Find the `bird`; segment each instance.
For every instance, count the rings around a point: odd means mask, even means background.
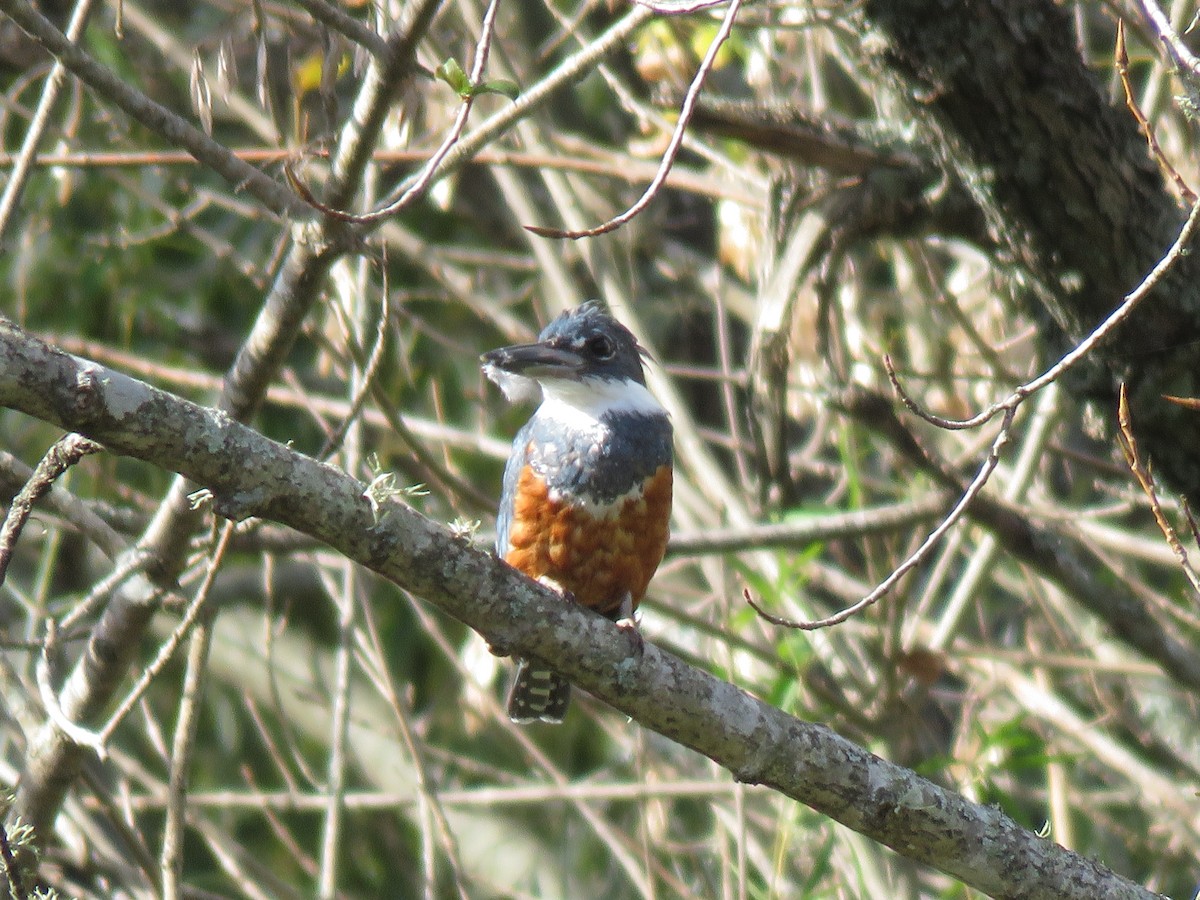
[[[673,484],[672,427],[668,413],[646,386],[642,349],[631,332],[593,300],[560,314],[543,329],[536,342],[499,348],[481,355],[483,372],[513,401],[541,399],[536,411],[516,435],[505,470],[497,520],[496,554],[522,573],[612,621],[629,633],[637,651],[644,649],[634,615],[668,546]],[[562,723],[570,702],[570,683],[541,662],[520,658],[507,703],[508,716],[516,723]]]

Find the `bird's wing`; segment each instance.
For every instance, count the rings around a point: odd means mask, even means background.
[[[509,532],[511,527],[515,494],[521,471],[526,462],[532,428],[532,419],[516,435],[511,452],[504,471],[501,501],[498,510],[496,536],[496,552],[502,559],[509,550]]]

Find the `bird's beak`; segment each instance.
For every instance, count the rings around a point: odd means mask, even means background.
[[[545,343],[532,343],[504,347],[484,353],[481,358],[485,372],[495,370],[532,379],[551,378],[567,378],[578,372],[584,364],[583,358],[575,352]]]

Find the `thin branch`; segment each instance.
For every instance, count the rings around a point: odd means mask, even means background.
[[[584,173],[632,184],[652,178],[657,170],[656,165],[620,154],[609,154],[609,162],[599,158],[583,158],[579,154],[588,150],[561,136],[562,153],[544,153],[506,150],[498,148],[482,150],[470,158],[472,164]],[[38,155],[32,164],[37,167],[99,168],[142,168],[148,166],[194,166],[198,161],[189,153],[164,149],[153,151],[108,151],[76,150],[47,152]],[[719,199],[728,199],[754,210],[764,209],[764,196],[727,181],[712,178],[692,167],[675,165],[668,176],[666,185],[673,189]],[[235,149],[230,151],[243,161],[260,164],[283,164],[295,157],[295,150],[264,147]],[[372,162],[386,164],[422,163],[429,158],[426,150],[378,149],[372,155]],[[0,170],[13,165],[17,155],[0,151]],[[327,158],[330,152],[325,147],[305,151],[310,158]]]
[[[430,157],[414,180],[405,183],[396,199],[386,202],[381,208],[366,214],[350,214],[319,204],[321,211],[343,221],[368,225],[392,217],[424,194],[439,172],[442,162],[461,138],[474,103],[475,92],[468,91],[451,126],[441,144]],[[484,16],[480,38],[476,47],[474,60],[469,78],[470,86],[475,87],[482,82],[490,50],[499,0],[491,0]],[[296,179],[288,172],[294,183]]]
[[[632,0],[638,5],[649,9],[660,15],[679,15],[693,13],[719,5],[726,0],[673,0]]]
[[[387,657],[372,608],[368,606],[365,612],[365,627],[356,635],[359,647],[360,666],[390,708],[401,737],[412,763],[415,780],[415,802],[423,816],[433,820],[461,900],[469,900],[465,889],[468,881],[460,859],[459,846],[445,812],[444,792],[436,791],[435,777],[428,764],[422,738],[414,722],[411,708],[398,691],[386,661]],[[348,808],[353,802],[348,791],[341,800]]]
[[[297,219],[311,219],[314,212],[286,187],[233,155],[228,149],[170,110],[136,90],[73,43],[47,19],[23,0],[0,0],[0,8],[72,73],[101,96],[117,106],[133,119],[171,144],[183,147],[199,161],[216,171],[239,190],[245,190],[274,212]]]
[[[559,239],[578,239],[597,236],[618,229],[642,212],[658,194],[666,179],[682,145],[687,128],[704,83],[715,62],[716,55],[730,34],[742,0],[730,0],[728,9],[685,95],[676,124],[667,147],[660,161],[658,171],[639,199],[623,213],[594,228],[572,231],[528,225],[524,226],[531,233],[544,237]]]
[[[35,667],[35,675],[41,701],[52,726],[77,746],[92,749],[101,760],[105,759],[107,755],[104,739],[100,735],[73,721],[63,709],[58,694],[53,687],[51,658],[55,653],[57,645],[57,627],[52,619],[46,622],[46,634],[42,645],[41,654]]]
[[[931,496],[914,501],[845,512],[823,512],[804,519],[775,524],[709,529],[672,535],[667,552],[671,558],[759,550],[769,547],[801,547],[816,542],[858,537],[907,529],[938,516],[945,507],[945,500],[939,496]]]
[[[359,20],[349,15],[339,8],[323,0],[293,0],[300,6],[306,10],[313,19],[348,38],[352,41],[362,46],[378,58],[387,53],[387,42],[382,36]]]
[[[913,414],[938,427],[949,430],[960,430],[978,427],[999,414],[1016,408],[1028,397],[1061,377],[1082,360],[1128,318],[1140,303],[1149,295],[1177,261],[1185,254],[1197,228],[1200,224],[1200,201],[1192,206],[1190,213],[1172,246],[1137,287],[1126,296],[1121,304],[1096,329],[1055,364],[1036,378],[1014,389],[1011,394],[971,418],[959,420],[944,418],[926,411],[906,392],[900,383],[889,355],[883,358],[889,378],[901,401]]]
[[[75,605],[59,624],[60,631],[67,633],[109,599],[122,584],[134,576],[144,573],[150,562],[150,555],[132,550],[121,555],[114,563],[113,569],[103,578],[93,585],[84,599]]]
[[[2,244],[13,214],[20,201],[39,146],[50,121],[50,116],[66,78],[67,70],[61,61],[56,60],[43,86],[43,91],[13,164],[13,168],[0,199],[0,244]],[[68,25],[65,38],[73,44],[78,41],[85,28],[93,6],[92,0],[78,0]]]
[[[356,598],[361,586],[362,572],[349,561],[341,560],[337,566],[340,577],[336,580],[326,567],[319,568],[319,575],[336,609],[338,637],[333,666],[328,748],[325,771],[325,806],[321,832],[317,892],[321,900],[332,900],[336,897],[345,817],[344,799],[350,762],[348,746],[352,700],[353,647],[356,618]],[[363,370],[359,342],[364,340],[369,315],[367,260],[359,260],[352,285],[343,284],[340,301],[336,306],[345,316],[344,327],[354,360],[347,387],[354,398],[352,408],[359,406],[376,374],[373,368],[384,342],[388,320],[388,283],[385,277],[380,293],[383,299],[376,331],[376,347]],[[352,414],[339,431],[336,443],[346,442],[343,464],[349,471],[359,471],[362,463],[362,423]],[[367,187],[374,189],[374,178]]]
[[[94,442],[75,434],[70,434],[56,442],[46,453],[29,480],[13,500],[0,530],[0,586],[4,583],[8,567],[18,539],[32,512],[34,503],[51,489],[53,482],[85,456],[99,452],[104,448]]]
[[[1000,543],[996,535],[988,533],[978,542],[965,569],[955,563],[945,567],[954,573],[952,589],[939,614],[933,631],[923,642],[927,650],[938,652],[946,647],[957,630],[958,623],[969,603],[979,597],[985,589],[985,576],[990,569]],[[1009,503],[1019,503],[1026,494],[1045,457],[1046,447],[1057,419],[1058,402],[1061,392],[1056,385],[1051,385],[1038,396],[1030,422],[1024,430],[1020,449],[1000,493],[1003,500]],[[927,581],[925,596],[931,598],[940,592],[940,584],[929,586]]]
[[[707,801],[732,794],[739,786],[728,781],[709,780],[705,781],[678,780],[655,782],[640,781],[623,783],[576,782],[560,785],[536,781],[523,784],[438,791],[433,797],[440,805],[470,809],[483,809],[506,806],[538,806],[554,800],[570,799],[593,803],[626,802],[653,799],[691,798]],[[215,790],[190,794],[189,801],[193,806],[232,811],[270,809],[286,812],[300,811],[317,812],[324,808],[325,795],[289,790],[263,791]],[[349,791],[345,796],[346,808],[358,811],[384,811],[413,806],[423,802],[421,796],[412,792],[366,791]],[[161,811],[169,800],[162,792],[128,797],[129,807],[136,812]]]
[[[1193,205],[1197,202],[1198,196],[1189,186],[1167,157],[1158,142],[1151,124],[1142,111],[1134,95],[1129,75],[1129,59],[1126,46],[1124,20],[1118,18],[1115,55],[1115,64],[1124,92],[1126,105],[1146,139],[1150,153],[1170,179],[1185,202],[1189,205]]]
[[[1181,498],[1181,506],[1187,522],[1189,526],[1189,530],[1194,544],[1200,547],[1200,525],[1198,525],[1186,496]]]
[[[363,174],[379,141],[384,124],[417,66],[416,57],[418,43],[423,39],[440,6],[440,0],[416,0],[405,7],[402,22],[389,37],[387,52],[381,57],[373,59],[367,71],[350,117],[340,132],[332,164],[333,178],[322,200],[331,207],[339,208],[346,206],[361,187]]]
[[[333,700],[329,718],[330,735],[326,763],[325,792],[320,847],[320,862],[318,870],[318,896],[323,900],[332,900],[337,894],[337,878],[345,809],[344,799],[349,761],[347,747],[351,701],[351,675],[356,607],[355,596],[362,573],[348,561],[342,560],[340,564],[341,583],[333,583],[332,575],[322,570],[320,574],[328,595],[333,599],[337,614],[338,643],[334,655],[332,684],[328,686]]]
[[[174,656],[180,645],[197,624],[202,621],[214,573],[211,564],[204,581],[191,601],[178,625],[159,647],[153,660],[144,670],[134,685],[98,733],[101,744],[106,746],[113,734],[155,679],[164,669]],[[223,534],[222,544],[218,549],[222,548],[225,538]]]
[[[636,7],[614,23],[587,46],[564,60],[533,87],[522,92],[513,103],[486,119],[456,143],[443,159],[436,176],[440,178],[456,170],[475,157],[483,147],[494,140],[545,102],[554,91],[572,82],[604,56],[623,46],[632,33],[653,16],[649,10]],[[398,194],[404,192],[421,176],[419,172],[404,181],[397,189]]]
[[[1167,519],[1161,505],[1153,477],[1141,456],[1136,438],[1133,431],[1126,387],[1123,383],[1119,390],[1118,411],[1119,441],[1128,466],[1149,500],[1155,520],[1195,593],[1200,597],[1200,577],[1191,564],[1186,550],[1183,546],[1174,528]],[[1182,610],[1175,611],[1172,607],[1171,614],[1184,616],[1187,624],[1194,628],[1200,628],[1200,619],[1184,614]]]
[[[325,459],[332,455],[342,443],[353,424],[360,421],[359,418],[368,397],[375,388],[381,364],[385,358],[386,338],[390,322],[390,308],[387,284],[387,269],[386,264],[383,269],[383,285],[380,292],[382,302],[373,345],[365,363],[362,378],[341,421],[327,438],[317,457]]]
[[[1006,411],[1000,429],[983,464],[958,501],[942,521],[910,556],[894,569],[890,575],[873,590],[854,604],[830,616],[814,621],[794,621],[767,614],[752,598],[748,590],[744,594],[746,601],[764,618],[774,624],[790,628],[809,631],[841,624],[877,602],[891,591],[903,576],[920,564],[941,539],[964,515],[972,502],[983,489],[998,465],[1002,448],[1009,440],[1012,422],[1016,412],[1015,408]]]
[[[1069,595],[1073,601],[1105,622],[1118,640],[1142,656],[1152,659],[1171,679],[1191,692],[1200,690],[1200,657],[1192,642],[1179,637],[1175,628],[1150,612],[1128,587],[1119,583],[1105,563],[1067,523],[1039,522],[1028,510],[986,493],[977,497],[970,512],[971,520],[996,536],[1008,554]],[[843,392],[834,402],[849,416],[870,426],[910,463],[948,489],[961,492],[963,484],[951,465],[920,445],[886,396],[858,388]]]
[[[183,849],[186,824],[188,774],[198,727],[216,606],[207,602],[214,579],[224,560],[234,528],[233,523],[227,521],[219,528],[219,535],[210,557],[203,581],[197,590],[199,613],[191,638],[170,759],[170,768],[160,864],[163,900],[178,900],[185,895],[183,879]]]
[[[1141,8],[1145,18],[1168,51],[1178,69],[1194,78],[1200,75],[1200,60],[1190,50],[1172,26],[1169,19],[1155,0],[1138,0],[1138,4]]]

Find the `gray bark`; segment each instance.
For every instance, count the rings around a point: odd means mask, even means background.
[[[1111,103],[1079,54],[1066,10],[1046,0],[968,0],[870,0],[864,10],[873,32],[885,38],[878,59],[944,156],[945,165],[973,192],[985,214],[994,240],[1042,308],[1051,344],[1083,338],[1111,312],[1163,255],[1178,233],[1186,214],[1170,195],[1128,110]],[[1165,401],[1161,395],[1200,396],[1200,257],[1185,257],[1114,338],[1100,348],[1099,365],[1066,385],[1079,396],[1095,399],[1115,423],[1115,384],[1127,381],[1137,437],[1169,487],[1196,502],[1200,497],[1200,416]]]

